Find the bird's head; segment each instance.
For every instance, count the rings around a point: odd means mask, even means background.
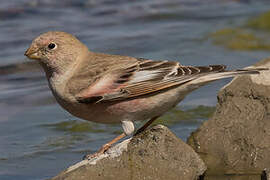
[[[83,44],[74,36],[68,33],[62,32],[53,31],[42,34],[33,40],[31,46],[26,50],[25,54],[28,58],[33,59],[38,61],[42,64],[45,69],[45,71],[47,67],[50,71],[59,71],[63,72],[81,56],[86,53],[88,53],[88,48]]]

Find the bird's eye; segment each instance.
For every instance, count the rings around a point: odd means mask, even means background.
[[[52,50],[56,48],[56,44],[54,43],[50,43],[49,45],[48,43],[48,47],[51,51]]]

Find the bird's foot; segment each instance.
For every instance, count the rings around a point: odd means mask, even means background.
[[[110,144],[104,144],[98,151],[92,154],[88,154],[83,157],[83,160],[89,160],[97,157],[105,153],[111,146]]]
[[[103,145],[96,153],[87,155],[84,156],[83,159],[84,160],[88,159],[89,160],[93,158],[95,158],[105,153],[110,147],[121,139],[125,137],[126,136],[125,133],[123,133],[121,134],[109,142]]]

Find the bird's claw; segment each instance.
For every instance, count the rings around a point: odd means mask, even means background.
[[[93,154],[88,154],[84,156],[83,155],[83,160],[89,160],[97,157],[105,153],[111,146],[110,144],[104,144],[98,151]]]

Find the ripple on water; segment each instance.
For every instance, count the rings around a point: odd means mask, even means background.
[[[102,144],[111,139],[121,132],[121,125],[105,125],[77,120],[59,107],[55,102],[48,88],[44,74],[34,61],[27,61],[23,54],[33,38],[43,32],[51,30],[60,30],[69,32],[76,35],[93,51],[142,57],[153,59],[163,59],[180,60],[182,64],[196,64],[200,65],[213,64],[227,64],[231,67],[237,68],[242,67],[255,63],[259,59],[269,56],[269,52],[264,49],[257,51],[233,51],[225,46],[215,44],[213,37],[209,37],[210,34],[219,30],[243,28],[256,37],[267,40],[268,33],[265,29],[269,25],[264,25],[265,21],[260,20],[269,17],[267,13],[260,16],[256,16],[270,9],[270,4],[268,0],[169,0],[141,0],[137,1],[111,0],[65,0],[61,1],[49,0],[12,0],[1,2],[0,13],[0,107],[0,179],[18,179],[25,180],[49,178],[70,165],[78,161],[88,152],[95,152]],[[210,84],[194,92],[183,101],[183,105],[165,114],[157,122],[167,125],[180,137],[184,139],[213,113],[217,90],[229,81],[224,80]],[[241,36],[242,31],[234,30],[235,36],[226,36],[224,38]]]

